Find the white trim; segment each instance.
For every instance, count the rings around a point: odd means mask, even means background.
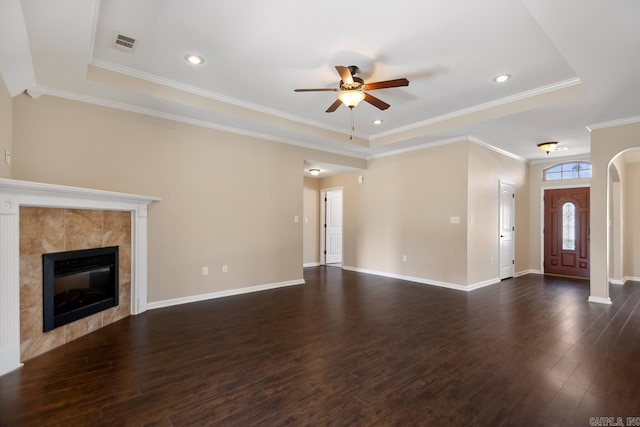
[[[588,301],[589,302],[603,304],[609,305],[613,303],[612,302],[611,299],[607,297],[603,297],[589,296]]]
[[[303,268],[312,267],[320,266],[322,264],[319,262],[312,262],[308,263],[304,263],[303,265]]]
[[[521,161],[528,164],[528,160],[522,157],[515,154],[509,152],[503,149],[499,148],[475,138],[476,137],[469,136],[468,139],[469,141],[485,147],[505,156]]]
[[[464,285],[428,279],[385,272],[349,266],[343,265],[343,269],[345,270],[368,274],[397,279],[428,285],[446,288],[461,291],[468,292],[500,282],[500,278],[495,278],[469,285]]]
[[[368,160],[391,156],[405,153],[419,150],[432,148],[459,142],[471,142],[485,147],[505,156],[527,163],[528,163],[528,160],[517,155],[482,141],[472,136],[466,135],[468,136],[459,136],[420,144],[415,146],[389,151],[379,153],[367,156],[367,161]]]
[[[516,272],[513,277],[515,278],[530,274],[540,274],[542,273],[538,270],[532,269],[528,269],[518,272]]]
[[[563,157],[544,158],[540,159],[531,160],[529,163],[533,165],[539,164],[543,164],[547,163],[551,166],[556,165],[562,163],[568,163],[574,161],[586,161],[591,162],[590,152],[586,154],[574,155]],[[549,180],[544,182],[550,182]]]
[[[491,101],[438,116],[408,125],[400,127],[376,134],[370,136],[370,141],[402,132],[452,119],[466,115],[498,107],[529,98],[582,84],[581,80],[577,77],[516,94]]]
[[[155,309],[190,303],[214,299],[243,294],[256,292],[284,287],[304,284],[306,283],[304,279],[297,279],[288,281],[274,283],[247,287],[226,290],[178,298],[153,302],[148,303],[148,309]]]
[[[158,118],[187,124],[231,133],[291,145],[298,146],[359,159],[366,159],[366,153],[361,153],[356,151],[336,149],[309,143],[302,142],[296,139],[291,139],[219,124],[213,122],[201,120],[138,106],[86,95],[47,87],[39,86],[43,94],[90,104],[131,112]],[[362,149],[367,147],[353,147]]]
[[[131,292],[131,314],[138,314],[146,311],[147,285],[147,206],[160,198],[65,186],[6,179],[0,179],[0,375],[20,367],[20,323],[19,226],[20,206],[36,206],[56,208],[70,208],[130,211],[132,220],[132,269]]]
[[[636,123],[640,122],[640,115],[632,117],[603,122],[587,125],[586,129],[591,132],[594,130],[623,125]]]
[[[91,58],[88,64],[93,66],[150,82],[185,92],[250,110],[308,125],[339,133],[344,134],[344,129],[328,125],[321,122],[310,120],[274,109],[269,108],[211,91],[152,74],[144,72],[97,58]],[[354,135],[364,139],[368,139],[364,136],[354,133]]]
[[[3,193],[7,193],[19,195],[20,205],[29,205],[29,203],[60,203],[61,197],[63,202],[70,204],[58,207],[78,208],[95,206],[95,202],[103,202],[109,204],[109,207],[117,210],[119,205],[127,205],[127,209],[130,204],[140,204],[147,205],[152,202],[161,200],[162,198],[107,191],[59,185],[10,179],[0,179],[0,188]],[[54,202],[50,199],[56,199]]]
[[[374,159],[396,155],[420,150],[425,149],[433,148],[438,146],[447,145],[453,143],[469,141],[469,137],[465,136],[461,137],[456,137],[425,143],[410,147],[389,151],[387,151],[367,156],[367,160]]]
[[[494,278],[468,285],[466,291],[471,291],[485,287],[495,284],[500,283],[501,279],[499,277],[495,277],[497,278]]]
[[[609,281],[610,284],[618,285],[622,285],[626,284],[627,281],[640,281],[640,277],[629,276],[626,276],[622,279],[616,279],[610,278]]]

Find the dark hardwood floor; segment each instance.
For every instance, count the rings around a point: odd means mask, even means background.
[[[640,282],[611,287],[612,306],[588,303],[588,281],[529,275],[467,293],[324,267],[304,269],[309,284],[150,311],[123,320],[27,362],[23,368],[0,378],[0,425],[74,426],[129,425],[170,426],[372,425],[497,426],[572,425],[589,426],[591,417],[640,417]]]

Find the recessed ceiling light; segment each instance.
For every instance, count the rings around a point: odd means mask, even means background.
[[[371,122],[375,125],[379,125],[383,123],[383,120],[381,119],[376,119]]]
[[[185,57],[186,60],[191,64],[195,65],[199,65],[205,62],[204,58],[201,57],[201,56],[194,54],[187,54]]]
[[[509,74],[503,74],[496,76],[493,80],[494,82],[499,83],[503,83],[507,81],[511,78],[511,75]]]

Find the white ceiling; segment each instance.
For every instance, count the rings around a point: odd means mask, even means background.
[[[363,158],[468,137],[528,160],[548,157],[536,149],[537,143],[556,139],[569,150],[550,154],[559,157],[589,153],[589,125],[640,117],[640,24],[640,2],[634,0],[599,1],[595,0],[447,0],[376,2],[353,0],[347,4],[334,0],[304,4],[283,0],[258,1],[156,0],[23,0],[23,18],[11,11],[16,34],[26,27],[37,87],[29,89],[270,139]],[[351,115],[344,106],[333,113],[324,112],[337,96],[334,92],[293,93],[294,88],[333,88],[340,83],[334,65],[358,65],[366,82],[408,77],[410,86],[376,91],[371,93],[392,105],[385,112],[363,103],[355,109],[355,132],[352,141],[349,137]],[[135,54],[125,53],[112,48],[117,32],[137,39]],[[193,67],[184,60],[186,53],[197,53],[205,58],[205,64]],[[500,86],[491,80],[503,72],[514,77]],[[4,65],[0,70],[6,79],[11,77]],[[371,123],[377,117],[385,121],[377,127]]]

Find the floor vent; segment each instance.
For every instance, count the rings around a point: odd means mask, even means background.
[[[116,34],[113,47],[118,50],[132,54],[133,54],[137,45],[136,39],[120,34]]]

